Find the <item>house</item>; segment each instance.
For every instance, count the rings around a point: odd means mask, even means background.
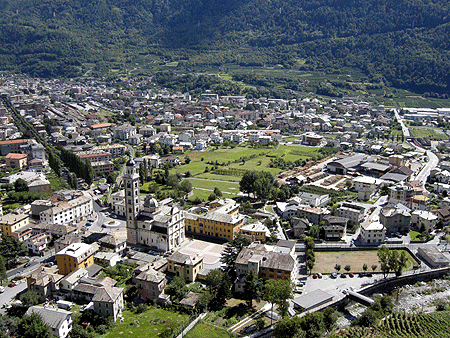
[[[165,274],[152,268],[148,268],[147,270],[140,272],[135,278],[135,283],[137,287],[138,291],[138,295],[143,299],[152,301],[158,299],[163,292],[166,285],[167,281]]]
[[[44,251],[47,247],[47,243],[50,241],[50,237],[48,234],[44,233],[40,233],[32,236],[26,240],[26,246],[29,253],[36,255],[43,255]]]
[[[172,273],[188,282],[193,282],[197,277],[198,272],[203,269],[203,257],[201,256],[193,255],[191,256],[180,252],[176,252],[167,258],[168,265],[167,266],[167,272]]]
[[[263,224],[260,222],[254,222],[256,223],[251,223],[241,226],[240,231],[241,234],[248,237],[249,238],[253,241],[258,241],[262,243],[263,243],[267,240],[266,239],[270,237],[270,232],[268,228]]]
[[[94,260],[93,258],[95,251],[94,247],[88,244],[82,243],[74,243],[60,251],[56,253],[56,257],[57,265],[61,274],[66,275],[80,268],[87,268],[94,264]]]
[[[436,225],[439,220],[438,216],[436,214],[429,211],[423,210],[414,210],[411,214],[411,221],[410,225],[416,229],[416,230],[423,231],[422,228],[423,229],[428,232],[432,232],[435,228]]]
[[[438,220],[443,222],[444,226],[448,225],[450,222],[450,211],[446,209],[441,208],[436,210],[430,211],[434,213],[438,216]]]
[[[88,271],[85,269],[81,268],[74,271],[62,278],[60,282],[59,287],[62,292],[71,293],[72,293],[74,288],[79,284],[81,279],[85,277],[88,277]]]
[[[124,307],[123,296],[123,288],[115,287],[99,287],[96,291],[92,300],[94,304],[94,312],[106,317],[113,316],[114,323],[121,315]]]
[[[117,254],[113,252],[109,252],[99,251],[101,252],[96,252],[94,255],[94,262],[103,266],[114,266],[123,259],[122,258],[122,257]]]
[[[360,239],[362,243],[367,244],[375,244],[377,245],[385,241],[386,231],[385,227],[379,222],[362,222],[360,229]]]
[[[342,203],[339,209],[339,215],[348,219],[348,225],[352,227],[359,224],[364,218],[365,212],[365,208],[362,206],[355,203],[349,202],[346,202]]]
[[[200,298],[201,294],[199,293],[190,292],[178,303],[181,305],[192,309],[196,309],[195,308]]]
[[[69,334],[72,329],[72,323],[71,312],[58,308],[46,308],[38,306],[32,306],[27,310],[26,315],[37,314],[41,317],[42,321],[49,327],[53,335],[60,338],[66,338]]]
[[[14,139],[16,140],[12,140],[0,141],[0,154],[1,156],[5,156],[12,152],[15,153],[19,153],[20,151],[20,147],[21,145],[25,145],[29,142],[28,141],[27,139]]]
[[[431,199],[423,195],[416,195],[412,197],[411,202],[411,209],[414,210],[422,210],[424,211],[429,210],[430,200]]]
[[[330,240],[334,241],[335,240],[339,240],[344,236],[345,236],[347,228],[348,218],[328,215],[327,214],[324,218],[325,224],[323,227],[325,234],[325,240]]]
[[[54,242],[55,252],[59,252],[61,251],[72,244],[79,243],[81,243],[81,238],[78,234],[72,233],[68,234],[63,236],[64,237],[59,238]]]
[[[102,251],[114,253],[119,254],[117,255],[122,256],[125,254],[127,234],[125,229],[117,229],[99,239],[98,242],[100,245],[100,250]]]
[[[269,248],[273,250],[273,246],[268,248],[261,244],[258,245],[242,249],[236,259],[236,271],[238,276],[247,275],[250,270],[265,280],[272,279],[292,279],[295,267],[295,259],[288,253],[269,251]]]
[[[380,222],[386,229],[386,234],[398,233],[396,232],[403,233],[408,233],[410,229],[411,214],[407,210],[396,208],[386,207],[381,209],[379,217],[380,217]]]
[[[20,214],[15,212],[4,215],[0,218],[0,225],[2,233],[6,236],[11,237],[15,237],[20,241],[24,241],[31,237],[32,231],[31,227],[29,224],[29,214]]]
[[[301,192],[296,196],[300,199],[302,204],[307,204],[312,207],[320,207],[325,205],[331,200],[328,194],[321,195],[310,193],[305,192]]]
[[[303,134],[302,135],[302,144],[313,146],[320,146],[322,143],[324,139],[323,136],[317,134],[313,132],[307,132]]]
[[[311,225],[308,219],[304,218],[292,217],[290,221],[291,225],[293,229],[294,235],[295,238],[299,238],[300,236],[305,234],[309,229]]]
[[[25,154],[14,153],[10,153],[5,157],[6,163],[6,167],[13,168],[19,168],[21,169],[27,166],[27,155]]]
[[[303,206],[299,206],[298,209],[298,213],[299,217],[303,218],[303,217],[307,218],[310,223],[317,225],[323,220],[324,216],[325,216],[331,213],[327,208],[307,207]]]
[[[59,292],[60,288],[60,283],[64,276],[60,274],[58,274],[58,270],[55,268],[48,268],[41,266],[27,275],[27,286],[28,290],[33,291],[37,293],[39,297],[39,302],[43,302],[47,299],[51,298],[55,293]]]

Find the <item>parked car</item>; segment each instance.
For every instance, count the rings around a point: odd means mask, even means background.
[[[338,274],[337,276],[337,272],[332,272],[331,274],[331,278],[335,279],[336,277],[337,279]]]
[[[318,278],[321,279],[323,278],[323,275],[321,273],[317,273]]]
[[[86,225],[87,226],[92,226],[92,223],[91,222],[87,222]]]
[[[13,281],[9,283],[8,286],[9,287],[15,287],[16,285],[17,284]]]
[[[28,267],[32,264],[29,262],[28,262],[24,264],[24,267]]]
[[[352,278],[354,277],[354,274],[353,273],[349,273],[349,277]]]
[[[3,293],[5,290],[6,289],[2,286],[0,286],[0,293]]]
[[[318,278],[318,274],[317,273],[313,275],[313,279],[317,279]]]
[[[339,276],[342,278],[347,278],[347,275],[344,273],[343,273]]]

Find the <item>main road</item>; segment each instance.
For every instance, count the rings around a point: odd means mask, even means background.
[[[430,173],[439,163],[439,159],[436,154],[435,154],[430,150],[426,150],[412,142],[409,143],[419,152],[425,153],[428,157],[428,161],[427,163],[415,178],[415,180],[421,181],[424,186]],[[399,115],[397,109],[394,109],[394,113],[397,120],[400,124],[402,128],[403,134],[406,138],[411,137],[410,131],[404,124],[402,119]]]

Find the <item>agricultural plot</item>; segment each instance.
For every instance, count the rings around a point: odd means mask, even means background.
[[[395,313],[384,321],[383,326],[384,336],[389,337],[450,337],[450,326],[447,324],[450,319],[450,312],[445,311],[428,314],[413,314],[415,315],[400,313]]]
[[[439,129],[428,127],[419,127],[409,126],[410,131],[414,137],[423,138],[428,138],[428,139],[437,141],[442,140],[447,140],[448,136],[443,132]]]

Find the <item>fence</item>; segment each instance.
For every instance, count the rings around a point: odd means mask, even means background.
[[[194,315],[188,318],[176,332],[174,332],[171,338],[181,338],[185,336],[197,323],[199,320],[203,319],[206,315],[206,313],[203,313],[196,317],[195,315]]]

